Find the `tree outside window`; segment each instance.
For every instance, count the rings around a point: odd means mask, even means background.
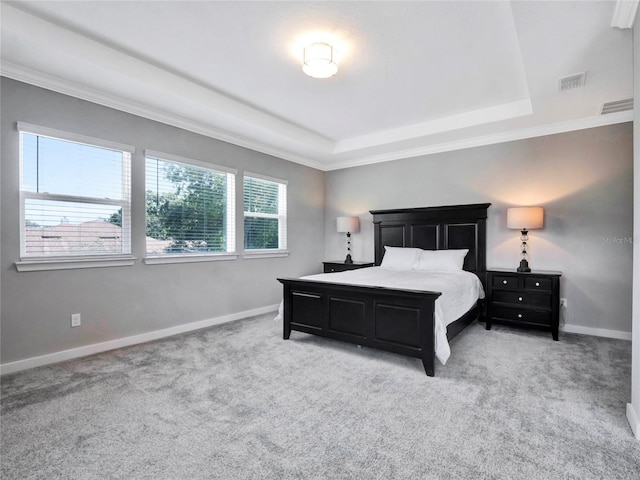
[[[229,172],[152,157],[147,157],[146,174],[146,219],[147,255],[202,254],[230,252],[234,250],[234,216],[235,175]]]

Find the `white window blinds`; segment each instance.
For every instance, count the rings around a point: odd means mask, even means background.
[[[148,151],[146,159],[146,248],[148,256],[156,256],[225,253],[235,251],[235,171],[180,157]]]
[[[131,254],[130,231],[130,164],[133,147],[36,126],[18,123],[20,134],[21,175],[20,186],[21,258],[111,255]]]
[[[285,181],[270,178],[247,173],[244,177],[243,183],[244,215],[244,250],[286,250],[287,246],[287,185]]]

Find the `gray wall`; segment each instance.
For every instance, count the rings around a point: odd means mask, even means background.
[[[362,232],[353,235],[354,259],[367,260],[374,258],[370,210],[491,201],[488,224],[489,266],[513,268],[518,264],[519,232],[505,229],[505,209],[513,205],[544,205],[546,214],[546,228],[530,233],[530,262],[533,268],[563,270],[562,296],[569,301],[567,324],[627,332],[631,331],[632,223],[633,195],[632,124],[616,125],[325,173],[199,135],[3,78],[1,88],[2,169],[0,173],[1,363],[5,363],[276,304],[282,293],[275,276],[297,276],[319,271],[321,260],[345,258],[344,236],[335,232],[335,216],[353,214],[361,216]],[[289,180],[289,257],[170,265],[146,265],[139,261],[132,267],[17,273],[14,264],[19,254],[18,179],[18,136],[14,122],[22,121],[137,146],[133,164],[133,255],[144,257],[143,148],[149,148]],[[83,327],[70,329],[69,314],[82,312]]]
[[[488,267],[516,268],[519,261],[519,232],[506,229],[506,207],[538,204],[545,207],[545,229],[530,232],[530,264],[534,269],[559,270],[563,272],[561,296],[568,299],[566,323],[589,328],[631,332],[633,175],[632,123],[622,124],[450,152],[329,172],[326,178],[327,209],[325,217],[326,257],[339,259],[345,256],[344,235],[335,232],[335,217],[341,215],[357,215],[361,217],[362,231],[352,236],[354,260],[373,260],[373,230],[369,210],[486,202],[491,202],[488,221]]]
[[[5,363],[82,346],[277,304],[281,297],[281,288],[276,276],[297,276],[320,271],[324,248],[324,173],[320,171],[94,104],[3,78],[1,86],[2,169],[1,216],[1,362]],[[143,149],[147,148],[222,165],[288,180],[288,244],[290,255],[286,258],[259,259],[163,265],[146,265],[139,261],[132,267],[103,268],[17,273],[14,263],[19,258],[19,162],[16,120],[136,146],[132,163],[133,255],[141,260],[144,256],[144,166]],[[70,313],[82,313],[82,327],[70,329]],[[242,225],[242,206],[238,198],[238,226]],[[242,244],[242,235],[238,236],[238,249]]]

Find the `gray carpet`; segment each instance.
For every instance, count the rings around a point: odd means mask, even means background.
[[[482,325],[472,324],[452,344],[452,356],[447,366],[436,365],[436,378],[425,377],[421,361],[293,332],[290,341],[281,340],[281,325],[265,315],[159,341],[2,377],[1,408],[1,473],[3,479],[414,479],[640,479],[640,442],[634,439],[625,418],[625,406],[630,397],[630,342],[566,334],[556,343],[547,334],[496,327],[487,333]]]

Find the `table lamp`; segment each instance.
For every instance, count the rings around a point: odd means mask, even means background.
[[[521,230],[521,245],[520,264],[516,271],[521,272],[530,272],[531,270],[528,264],[527,244],[528,236],[528,230],[542,228],[544,219],[544,211],[543,207],[515,207],[507,209],[507,227],[510,229],[516,229]]]
[[[355,233],[359,231],[360,227],[359,217],[337,217],[337,232],[342,233],[346,232],[347,238],[347,254],[344,264],[352,264],[353,262],[351,255],[351,233]]]

